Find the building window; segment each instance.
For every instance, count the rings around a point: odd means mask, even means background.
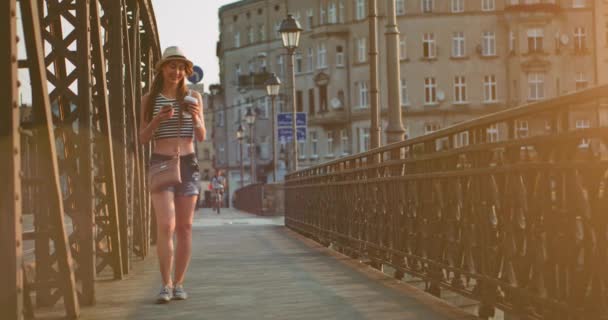
[[[396,0],[396,14],[399,15],[403,15],[406,13],[405,6],[405,0]]]
[[[399,50],[399,55],[401,60],[407,59],[407,50],[406,39],[407,39],[405,35],[401,35],[400,37]]]
[[[441,126],[437,123],[426,123],[424,127],[424,133],[425,135],[439,130],[441,129]]]
[[[424,13],[430,13],[433,11],[434,1],[435,0],[420,0],[422,1],[422,5],[421,5],[423,14]]]
[[[314,57],[314,52],[312,48],[308,48],[307,63],[307,70],[308,72],[312,72],[313,71]]]
[[[328,23],[333,24],[337,23],[337,18],[336,5],[334,2],[330,2],[328,6]]]
[[[356,20],[363,20],[365,17],[365,0],[355,0],[356,4]]]
[[[367,108],[369,105],[369,96],[368,85],[367,81],[359,81],[361,82],[357,82],[358,87],[359,99],[359,107],[362,108]]]
[[[309,113],[311,116],[315,114],[315,98],[314,89],[309,89],[308,92]]]
[[[234,46],[237,48],[241,47],[240,46],[240,32],[237,31],[234,35]]]
[[[344,65],[344,54],[343,47],[341,46],[337,46],[336,49],[336,66],[339,67],[343,67]]]
[[[543,99],[545,95],[544,90],[544,74],[540,73],[533,72],[533,73],[528,74],[528,100],[533,100],[531,101]]]
[[[455,32],[453,33],[452,44],[452,57],[464,57],[465,53],[465,41],[464,32]]]
[[[586,0],[573,0],[573,8],[582,8],[586,7]]]
[[[490,103],[497,102],[497,84],[496,80],[495,75],[488,75],[484,76],[484,81],[483,85],[484,89],[484,102],[486,103]]]
[[[304,141],[299,141],[298,144],[299,144],[298,149],[299,147],[298,151],[299,159],[305,159],[306,157],[306,142]]]
[[[496,54],[496,44],[495,33],[490,31],[485,31],[487,32],[483,32],[482,39],[482,55],[485,56],[495,56]]]
[[[451,0],[451,9],[452,13],[460,13],[464,12],[464,0]]]
[[[436,95],[437,87],[435,78],[431,77],[427,77],[429,78],[425,78],[424,86],[425,92],[425,104],[428,105],[432,105],[437,104],[437,99]]]
[[[461,104],[466,103],[467,99],[466,90],[466,80],[464,76],[458,76],[454,77],[454,103],[457,104]]]
[[[529,133],[529,125],[528,121],[522,120],[516,120],[515,124],[516,126],[516,131],[515,133],[517,138],[523,138],[528,137]]]
[[[588,119],[577,119],[575,125],[576,125],[576,129],[583,129],[590,128],[590,120]]]
[[[327,134],[327,152],[326,156],[329,157],[333,157],[334,155],[334,149],[333,136],[333,132],[332,130],[328,130],[326,134]]]
[[[281,35],[279,31],[281,23],[281,21],[276,21],[274,25],[274,35],[275,39],[280,39],[281,37]]]
[[[299,53],[298,52],[295,56],[295,72],[298,74],[303,72],[303,68],[302,55]]]
[[[303,93],[301,90],[297,90],[296,93],[296,111],[299,112],[303,112]]]
[[[515,34],[512,30],[510,31],[509,32],[509,42],[508,47],[509,53],[514,53],[515,51],[515,47],[516,39]]]
[[[322,2],[321,4],[320,2],[320,6],[319,13],[320,11],[319,25],[324,25],[326,22],[326,13],[325,9]]]
[[[408,95],[407,84],[406,79],[402,78],[401,78],[400,82],[401,86],[400,85],[401,93],[401,104],[402,106],[406,106],[410,105],[409,97]]]
[[[218,127],[223,127],[224,125],[224,111],[219,111],[218,110],[217,115],[216,123]]]
[[[317,132],[313,131],[310,131],[311,149],[311,157],[315,158],[318,157],[318,141]]]
[[[487,135],[487,141],[491,143],[496,142],[498,142],[499,139],[498,128],[497,124],[494,124],[492,125],[486,129]]]
[[[495,9],[495,0],[481,0],[482,2],[482,11],[494,11]]]
[[[584,52],[586,48],[586,36],[585,29],[582,27],[576,27],[574,33],[574,46],[575,52]]]
[[[357,39],[357,60],[360,64],[367,61],[367,50],[366,52],[367,39],[365,38],[361,38]]]
[[[327,85],[322,85],[318,87],[319,89],[319,111],[320,113],[329,111],[328,110],[328,98]]]
[[[469,133],[468,131],[464,131],[459,133],[454,136],[454,148],[461,148],[466,146],[469,145]]]
[[[423,38],[423,57],[428,59],[435,58],[436,51],[434,35],[433,33],[424,33]]]
[[[313,26],[314,20],[314,14],[313,9],[307,9],[307,10],[306,29],[310,31],[310,29],[311,31]]]
[[[345,8],[344,3],[345,2],[341,1],[339,3],[339,14],[338,12],[339,17],[339,21],[340,23],[344,23],[345,21]]]
[[[575,87],[576,91],[582,90],[586,88],[588,83],[584,73],[582,72],[578,72],[576,73],[575,82]]]
[[[359,146],[360,152],[365,152],[369,150],[370,142],[370,129],[368,128],[359,128],[359,140],[360,144]]]
[[[325,43],[320,43],[318,47],[317,66],[318,69],[325,68],[327,67],[327,62],[326,56],[327,58],[327,52]]]
[[[258,111],[258,117],[261,119],[268,119],[268,115],[271,114],[267,111],[270,107],[270,97],[266,96],[263,98],[255,101],[258,106],[259,107],[253,109]]]
[[[543,51],[543,41],[544,33],[543,29],[538,28],[534,28],[532,29],[528,29],[527,31],[528,43],[528,52],[530,53],[541,52]]]
[[[240,64],[236,63],[238,64],[235,64],[235,81],[238,85],[240,74],[241,76],[241,69]]]
[[[277,58],[277,62],[278,72],[281,78],[284,78],[285,76],[285,67],[284,60],[282,55],[279,55]]]
[[[341,131],[340,129],[342,155],[348,155],[349,153],[348,132],[346,129],[342,129]]]
[[[261,42],[262,41],[266,41],[266,33],[265,26],[266,25],[262,24],[258,26],[258,36]]]
[[[249,27],[247,28],[248,42],[249,44],[253,44],[255,41],[255,36],[253,27]]]

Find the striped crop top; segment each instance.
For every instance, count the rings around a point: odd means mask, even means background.
[[[155,100],[153,111],[153,116],[157,115],[162,107],[166,105],[172,105],[174,110],[173,116],[170,119],[162,120],[154,135],[154,139],[178,138],[179,118],[179,107],[176,99],[169,99],[160,94],[159,93]],[[181,137],[188,138],[194,137],[194,129],[192,115],[187,112],[182,112],[182,116]]]

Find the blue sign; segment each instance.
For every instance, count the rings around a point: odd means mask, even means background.
[[[293,134],[292,133],[292,128],[278,128],[278,140],[280,144],[284,144],[288,143],[292,141]],[[298,142],[305,142],[306,140],[306,127],[297,127],[297,137]]]
[[[193,65],[193,72],[188,78],[188,79],[191,83],[196,84],[202,80],[204,75],[203,71],[201,67],[195,65],[194,67]]]
[[[292,121],[293,117],[291,112],[282,112],[277,114],[277,127],[291,127],[292,125]],[[304,112],[297,112],[296,117],[296,125],[297,127],[306,126],[307,124],[307,114]]]

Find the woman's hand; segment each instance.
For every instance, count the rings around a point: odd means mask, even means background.
[[[191,114],[193,116],[191,117],[196,117],[200,116],[200,106],[197,99],[197,103],[195,104],[190,103],[186,102],[182,103],[183,110]]]
[[[170,105],[164,105],[160,110],[158,114],[154,117],[160,121],[170,119],[172,116],[173,118],[174,111],[172,106]]]

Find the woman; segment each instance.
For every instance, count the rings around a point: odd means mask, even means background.
[[[142,144],[154,140],[153,153],[150,160],[151,165],[169,159],[180,153],[181,184],[153,192],[151,196],[156,215],[157,233],[157,250],[162,280],[162,286],[157,298],[158,303],[167,303],[172,299],[181,300],[188,299],[183,287],[184,277],[191,257],[192,225],[196,199],[199,193],[197,181],[199,177],[198,164],[195,155],[194,138],[201,141],[205,138],[205,129],[201,96],[198,92],[188,90],[185,80],[193,71],[192,64],[178,47],[168,47],[164,52],[162,58],[156,65],[156,74],[149,93],[142,97],[141,124],[139,134]],[[174,254],[173,237],[175,231],[177,242],[175,249],[175,267],[173,281],[171,275]],[[196,103],[185,103],[184,98],[187,94],[196,99]],[[180,107],[181,111],[181,131],[179,123]]]

